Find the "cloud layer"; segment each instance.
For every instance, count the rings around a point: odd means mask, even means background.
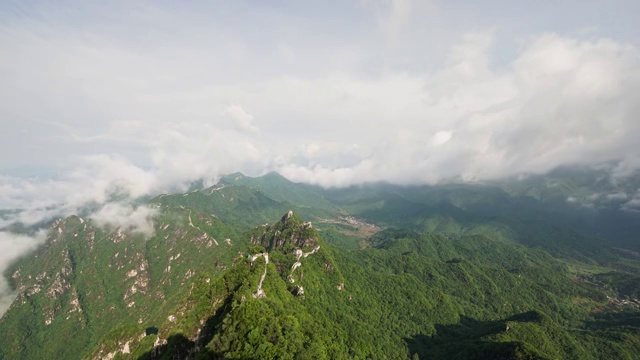
[[[514,24],[517,8],[503,7],[504,17],[495,17],[469,5],[455,7],[439,2],[368,0],[329,6],[322,3],[288,4],[278,8],[253,4],[249,13],[245,4],[139,5],[121,5],[105,8],[95,4],[56,6],[44,3],[8,6],[0,17],[0,81],[2,136],[0,198],[4,207],[25,209],[18,219],[27,223],[57,213],[68,214],[87,204],[102,206],[117,192],[134,197],[182,189],[197,178],[213,183],[220,174],[238,171],[254,174],[276,170],[293,180],[337,187],[364,182],[427,183],[492,179],[524,173],[542,173],[561,165],[594,165],[619,161],[618,172],[632,173],[640,166],[639,129],[640,52],[636,38],[621,31],[629,17],[617,12],[619,27],[597,23],[598,15],[617,11],[586,5],[574,11],[575,17],[549,22],[549,8],[532,8],[525,18],[532,32]],[[35,179],[15,178],[11,174],[49,174]]]
[[[125,13],[126,8],[108,10],[91,7],[53,9],[42,5],[28,9],[39,17],[13,18],[1,28],[0,92],[4,99],[0,118],[6,128],[4,147],[0,160],[1,168],[41,168],[61,174],[65,183],[82,182],[87,171],[99,182],[88,190],[103,193],[109,187],[122,187],[136,195],[173,187],[198,178],[214,179],[222,173],[237,171],[252,173],[277,170],[294,180],[334,186],[381,180],[404,183],[430,183],[452,179],[491,179],[525,172],[541,173],[563,164],[591,164],[614,160],[630,162],[640,156],[635,140],[640,133],[635,117],[640,107],[636,98],[640,85],[640,59],[637,44],[598,35],[582,36],[552,32],[521,34],[515,39],[491,26],[482,31],[424,28],[416,13],[428,18],[447,15],[450,10],[442,4],[417,4],[410,1],[362,1],[347,9],[363,22],[359,28],[337,18],[336,33],[316,31],[331,28],[329,18],[320,13],[316,22],[307,22],[297,9],[255,9],[266,18],[252,25],[258,33],[240,29],[240,18],[221,25],[208,23],[209,9],[166,9],[147,4],[143,12]],[[96,24],[70,25],[65,20],[75,12],[94,18]],[[137,36],[127,37],[118,30],[116,21],[108,15],[121,16]],[[429,30],[445,31],[440,42],[417,34]],[[270,29],[278,21],[285,29],[299,27],[298,33]],[[87,197],[83,185],[75,198]]]
[[[551,34],[544,34],[531,39],[508,65],[499,69],[492,68],[488,50],[493,36],[489,34],[467,34],[461,43],[452,47],[448,64],[439,71],[425,75],[381,80],[359,92],[358,97],[367,97],[359,105],[370,104],[370,111],[359,124],[364,133],[372,127],[383,132],[368,147],[360,162],[342,167],[330,167],[318,162],[312,166],[305,164],[292,164],[284,166],[284,173],[292,178],[329,185],[337,185],[374,180],[421,183],[457,178],[465,180],[490,179],[522,173],[543,173],[561,165],[591,165],[613,160],[633,160],[640,149],[634,144],[640,131],[636,116],[640,106],[635,95],[640,89],[640,59],[637,47],[607,39],[578,40]],[[343,113],[359,103],[353,97],[350,103],[340,108]],[[338,131],[350,132],[355,138],[358,129],[340,126]],[[376,95],[376,87],[387,90]],[[393,84],[403,81],[402,85],[395,89]]]
[[[9,264],[27,252],[33,250],[39,245],[43,243],[45,239],[45,233],[41,232],[33,236],[18,235],[2,231],[0,231],[0,274],[4,274]],[[8,281],[4,276],[0,276],[0,317],[11,304],[17,295],[15,291],[11,290]]]

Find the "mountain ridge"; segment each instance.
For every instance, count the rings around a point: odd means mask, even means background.
[[[268,192],[278,193],[280,178],[271,175],[264,179],[238,178],[243,184],[224,183],[182,194],[163,194],[143,204],[157,209],[151,238],[126,229],[98,227],[91,219],[73,216],[51,223],[46,244],[31,255],[18,260],[7,272],[20,296],[0,321],[0,329],[9,335],[0,346],[1,358],[133,358],[137,359],[192,358],[421,358],[482,357],[511,359],[540,358],[631,358],[640,345],[633,334],[640,334],[640,260],[632,250],[615,250],[606,238],[585,238],[574,221],[557,226],[547,221],[546,204],[483,186],[405,187],[379,185],[353,189],[324,189],[293,185],[292,196],[321,196],[332,206],[316,208],[273,199]],[[71,334],[68,342],[58,341],[60,333]]]

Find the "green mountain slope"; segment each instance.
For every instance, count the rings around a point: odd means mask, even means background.
[[[404,359],[416,354],[419,358],[588,359],[611,358],[632,358],[639,342],[635,336],[640,329],[637,319],[623,326],[612,324],[591,326],[608,303],[606,291],[572,280],[569,266],[542,251],[535,251],[520,245],[474,236],[452,240],[442,236],[396,231],[379,233],[371,247],[361,252],[346,252],[322,242],[318,234],[292,214],[286,214],[279,222],[253,230],[253,249],[216,281],[200,277],[194,288],[159,329],[159,333],[137,340],[141,328],[115,336],[99,346],[96,355],[116,352],[128,343],[127,349],[140,358],[237,358]]]
[[[181,206],[212,215],[224,222],[244,230],[266,223],[291,209],[302,215],[313,219],[331,217],[335,214],[336,210],[332,209],[303,207],[298,207],[287,201],[276,201],[259,190],[243,185],[227,185],[223,183],[206,189],[198,190],[183,194],[169,194],[161,195],[151,200],[151,203],[177,207]]]
[[[85,354],[92,349],[102,336],[123,322],[139,323],[143,326],[154,326],[164,318],[167,310],[174,307],[195,277],[202,271],[213,273],[224,271],[238,251],[246,246],[233,228],[208,215],[184,209],[163,207],[155,220],[155,235],[148,239],[141,235],[120,229],[104,229],[96,226],[90,221],[75,216],[56,221],[50,231],[46,245],[32,257],[23,259],[10,268],[11,278],[19,292],[19,296],[2,319],[0,325],[9,331],[0,345],[0,353],[9,358],[71,358]],[[60,341],[59,334],[65,334],[65,341]]]
[[[614,236],[622,232],[633,232],[640,220],[639,214],[612,209],[599,211],[575,209],[575,205],[566,202],[549,204],[526,196],[514,195],[494,186],[476,185],[404,186],[383,184],[370,185],[343,189],[326,190],[325,195],[348,212],[367,221],[387,226],[458,236],[484,235],[494,239],[517,242],[529,246],[544,248],[556,255],[579,258],[600,258],[605,262],[615,257],[611,246],[624,246],[634,250],[639,246],[637,242],[632,245]],[[616,218],[615,224],[619,226],[620,230],[612,231],[613,224],[606,225],[605,219]]]
[[[165,194],[143,203],[157,209],[153,236],[148,237],[122,229],[97,227],[92,221],[73,216],[52,224],[46,245],[12,265],[7,274],[20,295],[0,321],[0,331],[7,335],[0,345],[0,358],[180,359],[184,358],[399,359],[635,359],[640,350],[640,256],[632,248],[614,249],[608,233],[599,224],[584,225],[592,219],[560,198],[586,187],[562,186],[561,195],[532,196],[529,190],[493,185],[396,186],[383,184],[328,190],[292,183],[276,174],[254,179],[234,173],[212,187],[183,194]],[[619,225],[634,221],[636,214],[616,218],[620,209],[608,209]],[[539,195],[548,184],[536,184]]]
[[[245,186],[259,191],[263,193],[267,196],[279,202],[288,202],[297,207],[319,209],[336,209],[335,205],[326,199],[322,194],[322,189],[315,186],[299,183],[292,182],[275,172],[271,172],[263,176],[254,178],[238,173],[223,177],[218,184],[228,185]]]

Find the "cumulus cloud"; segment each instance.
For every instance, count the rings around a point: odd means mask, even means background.
[[[369,181],[387,181],[405,183],[432,183],[454,179],[469,181],[491,179],[522,173],[543,173],[563,164],[593,165],[614,160],[620,161],[615,173],[630,174],[640,165],[636,139],[640,132],[635,116],[640,107],[634,96],[640,89],[640,60],[637,46],[605,38],[578,39],[551,33],[533,36],[522,42],[520,50],[503,67],[493,65],[495,31],[462,34],[449,48],[443,67],[417,72],[395,71],[365,76],[354,72],[336,71],[326,76],[269,76],[252,81],[212,83],[203,88],[198,82],[177,80],[178,87],[186,90],[147,93],[126,85],[119,90],[127,97],[114,97],[108,93],[95,93],[95,97],[118,100],[120,105],[111,109],[115,119],[95,122],[99,141],[108,151],[80,157],[60,181],[17,184],[7,181],[0,189],[8,204],[19,207],[18,193],[33,198],[42,191],[47,194],[36,207],[43,214],[50,211],[50,204],[66,203],[70,211],[89,200],[102,203],[114,192],[121,191],[135,197],[160,191],[185,189],[189,182],[203,177],[211,184],[221,174],[238,170],[254,174],[276,169],[292,179],[328,186],[341,186]],[[103,71],[139,79],[138,66],[117,67],[111,64],[101,64]],[[121,63],[134,55],[122,49],[114,50],[97,41],[98,50]],[[164,70],[164,61],[137,54],[154,66]],[[78,126],[56,127],[68,132],[77,131]],[[239,104],[251,104],[251,115]],[[66,90],[71,96],[78,91],[72,87]],[[75,52],[82,54],[88,50],[80,46]],[[113,80],[112,88],[123,85]],[[84,55],[70,60],[82,61]]]
[[[46,232],[40,232],[33,236],[19,235],[4,231],[0,231],[0,271],[3,275],[9,264],[28,252],[33,250],[39,245],[43,243],[46,238]],[[7,310],[17,295],[17,293],[11,289],[7,280],[4,276],[0,276],[0,317]]]
[[[286,175],[300,181],[309,181],[327,185],[341,185],[371,180],[399,181],[409,183],[436,182],[454,178],[465,180],[484,180],[524,173],[543,173],[561,165],[594,165],[613,160],[622,160],[627,174],[630,166],[636,170],[638,149],[634,142],[640,131],[635,115],[640,105],[633,96],[640,88],[640,56],[636,47],[607,39],[591,40],[577,40],[553,34],[545,34],[531,39],[507,67],[498,71],[489,66],[487,34],[466,36],[460,44],[453,47],[449,65],[437,72],[407,79],[408,83],[422,84],[423,91],[401,95],[406,106],[396,106],[386,119],[383,105],[375,108],[379,112],[369,114],[368,120],[377,119],[375,126],[386,132],[371,147],[368,156],[355,166],[326,167],[321,164],[310,167],[300,164],[290,164],[282,168]],[[384,103],[382,96],[368,103]]]
[[[381,34],[364,31],[346,20],[321,18],[315,24],[284,13],[277,24],[295,27],[297,32],[270,32],[273,41],[253,36],[271,28],[273,18],[254,23],[251,14],[242,23],[258,27],[259,32],[228,32],[241,24],[227,24],[227,29],[192,12],[154,8],[154,17],[145,18],[111,9],[140,32],[138,41],[113,32],[109,19],[100,18],[100,26],[88,26],[81,37],[75,29],[60,25],[61,9],[48,9],[48,22],[14,21],[0,30],[1,61],[0,92],[6,95],[0,119],[25,119],[24,132],[19,134],[16,124],[6,124],[7,131],[40,147],[28,150],[21,144],[6,144],[20,150],[18,158],[0,155],[0,163],[24,162],[64,169],[59,182],[2,185],[1,192],[28,193],[33,198],[37,192],[51,191],[36,207],[47,213],[50,203],[65,203],[71,209],[90,198],[101,204],[115,190],[136,196],[166,190],[179,190],[194,179],[204,178],[210,183],[225,172],[242,171],[255,174],[276,169],[293,179],[332,187],[379,180],[406,183],[433,183],[452,179],[474,181],[526,173],[542,173],[564,164],[590,165],[619,160],[618,174],[629,174],[640,166],[636,139],[640,132],[635,116],[640,109],[634,95],[640,90],[639,48],[632,43],[595,35],[582,37],[554,32],[527,34],[504,52],[505,34],[492,25],[481,31],[449,30],[438,42],[425,35],[441,28],[426,28],[421,18],[449,14],[442,4],[395,1],[366,1],[351,15],[363,17],[363,26],[381,27],[400,34],[396,51],[379,44]],[[192,35],[178,38],[144,29],[158,29],[156,20],[170,18],[193,26],[179,31]],[[305,35],[318,34],[317,27],[330,24],[339,34],[316,35],[311,45]],[[40,106],[26,106],[35,99]]]

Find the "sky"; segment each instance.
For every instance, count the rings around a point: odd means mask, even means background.
[[[16,221],[32,223],[48,218],[72,214],[87,203],[96,206],[96,222],[147,220],[151,211],[108,202],[113,193],[142,196],[183,189],[196,179],[212,185],[221,175],[239,171],[253,176],[276,170],[291,180],[327,186],[342,186],[378,181],[406,184],[431,184],[450,181],[482,181],[523,174],[541,174],[563,165],[598,166],[610,163],[615,174],[625,176],[640,168],[640,35],[636,18],[640,10],[639,1],[434,1],[396,0],[312,1],[4,1],[0,5],[0,209],[23,209],[0,220],[0,226]],[[0,238],[8,258],[31,247],[24,238],[3,231]],[[39,235],[31,243],[43,241]]]
[[[534,1],[442,2],[401,0],[307,1],[119,2],[3,2],[0,9],[0,173],[7,178],[69,180],[70,174],[110,168],[108,182],[135,182],[133,192],[160,192],[199,178],[213,181],[222,174],[239,171],[254,175],[274,170],[293,180],[335,186],[382,180],[398,183],[427,183],[490,179],[522,173],[543,173],[560,165],[589,164],[616,161],[637,162],[640,146],[635,145],[640,123],[636,119],[640,81],[639,33],[633,16],[640,8],[637,2]]]

